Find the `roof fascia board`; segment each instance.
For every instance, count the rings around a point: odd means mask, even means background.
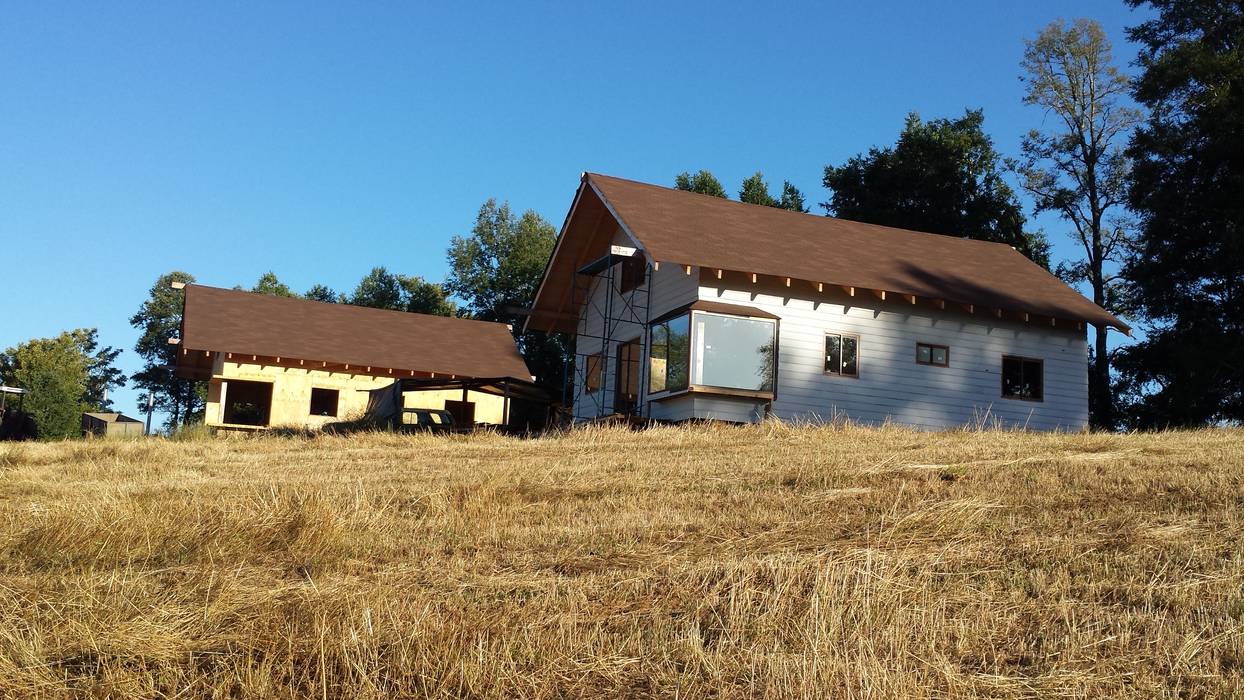
[[[532,301],[533,309],[543,293],[551,268],[561,249],[569,224],[577,210],[582,198],[588,176],[586,172],[581,175],[581,181],[571,206],[564,220],[556,241],[554,249],[548,260],[542,274],[540,284]],[[522,333],[530,333],[530,323],[534,314],[530,314],[524,319]]]

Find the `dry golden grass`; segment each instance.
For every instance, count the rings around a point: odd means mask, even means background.
[[[809,428],[773,426],[586,430],[530,442],[499,437],[374,436],[32,444],[0,446],[0,697],[564,697],[591,696],[764,697],[1125,697],[1218,698],[1244,694],[1244,430],[1122,436]]]

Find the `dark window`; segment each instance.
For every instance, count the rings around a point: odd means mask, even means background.
[[[1039,401],[1043,400],[1043,360],[1029,358],[1005,356],[1002,359],[1002,397]]]
[[[620,292],[625,293],[640,287],[644,282],[647,267],[645,258],[642,252],[638,251],[623,261],[621,271]]]
[[[652,325],[649,353],[649,369],[650,381],[649,392],[654,393],[687,389],[689,376],[690,324],[688,314]]]
[[[338,405],[339,391],[334,389],[312,388],[310,400],[310,415],[321,416],[337,416],[338,412]]]
[[[262,426],[268,424],[272,397],[272,383],[237,380],[225,380],[221,385],[224,393],[223,422],[227,424]]]
[[[634,411],[637,406],[640,382],[640,373],[642,357],[642,350],[639,338],[619,345],[617,353],[617,385],[615,389],[615,412],[626,413]]]
[[[832,375],[858,377],[858,364],[859,340],[858,336],[832,333],[826,335],[825,344],[825,372]]]
[[[601,353],[596,353],[585,358],[585,367],[584,388],[587,393],[592,393],[599,390],[601,386],[603,365]]]
[[[948,367],[949,363],[949,349],[947,346],[922,343],[917,343],[917,354],[916,363],[941,367]]]

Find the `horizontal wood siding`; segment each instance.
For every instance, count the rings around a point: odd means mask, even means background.
[[[896,422],[933,430],[982,423],[1046,430],[1079,430],[1087,425],[1087,351],[1085,331],[996,319],[984,312],[974,315],[955,309],[940,310],[927,303],[915,305],[839,295],[824,295],[821,301],[785,295],[779,288],[743,289],[713,286],[707,280],[699,290],[702,299],[753,306],[780,317],[778,380],[773,412],[779,418],[820,421],[842,416],[864,423]],[[1003,354],[1037,358],[1044,360],[1044,401],[1027,401],[1001,398],[1001,367]],[[824,373],[824,337],[827,331],[859,335],[859,378],[831,376]],[[949,346],[949,368],[916,364],[916,344],[920,342]]]
[[[760,421],[764,416],[764,401],[750,398],[703,395],[691,393],[652,403],[650,416],[654,419],[667,421],[700,420],[717,420],[738,423],[748,423]]]
[[[582,353],[603,352],[606,377],[602,384],[602,391],[595,393],[585,393],[577,371],[572,378],[575,382],[574,405],[575,420],[585,420],[613,413],[613,402],[616,383],[616,346],[640,336],[645,344],[641,357],[646,358],[646,330],[641,322],[630,319],[623,296],[618,291],[621,275],[617,269],[612,288],[606,284],[607,278],[603,276],[594,279],[589,302],[579,309],[578,335],[576,339],[576,359],[582,362]],[[696,269],[689,276],[680,265],[665,264],[653,273],[650,267],[645,283],[625,296],[638,296],[641,306],[647,299],[648,284],[653,286],[647,316],[651,319],[695,301],[698,293],[699,275]],[[610,342],[603,347],[600,339],[604,334],[602,313],[606,308],[606,296],[613,295],[612,306],[615,320],[609,333]],[[619,228],[612,242],[617,245],[634,246],[633,242]],[[646,383],[646,374],[641,376],[641,384]],[[638,308],[635,313],[643,314],[643,308]]]

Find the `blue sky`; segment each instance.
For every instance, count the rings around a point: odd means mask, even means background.
[[[773,4],[589,3],[557,4],[291,3],[6,4],[0,30],[0,257],[8,301],[0,312],[0,347],[76,327],[99,327],[102,342],[127,349],[120,361],[127,373],[140,367],[128,321],[157,275],[179,268],[214,286],[250,285],[269,268],[299,292],[319,282],[346,291],[374,264],[438,280],[445,274],[444,250],[451,236],[468,232],[480,203],[494,196],[560,224],[584,169],[668,185],[678,171],[708,168],[735,194],[742,179],[759,168],[774,185],[789,178],[815,203],[825,200],[821,171],[875,144],[892,143],[910,110],[932,119],[980,106],[999,151],[1014,155],[1025,130],[1042,125],[1043,113],[1022,105],[1018,69],[1025,39],[1056,18],[1091,17],[1101,22],[1115,42],[1116,62],[1127,65],[1136,53],[1122,33],[1144,17],[1119,2],[913,2]],[[1047,217],[1040,222],[1055,243],[1056,259],[1077,255],[1062,223]],[[119,409],[134,412],[135,392],[116,394]]]

